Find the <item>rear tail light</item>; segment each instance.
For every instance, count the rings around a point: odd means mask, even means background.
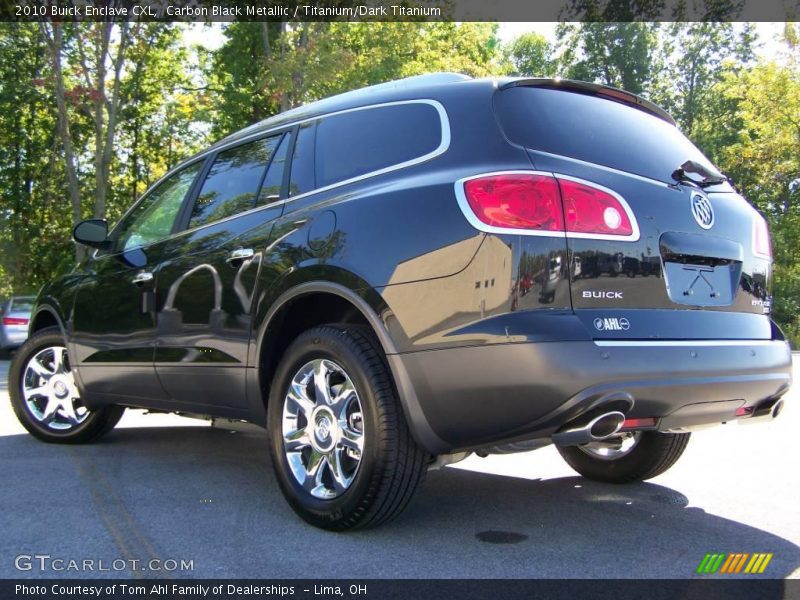
[[[4,325],[26,325],[29,323],[29,319],[25,318],[9,317],[4,317],[2,321]]]
[[[619,200],[608,192],[580,182],[563,179],[559,181],[566,219],[567,231],[578,233],[599,234],[605,234],[621,236],[631,236],[633,232],[631,220]]]
[[[771,259],[772,257],[770,237],[767,222],[761,214],[755,213],[753,220],[753,231],[752,235],[753,245],[753,253],[757,256]]]
[[[638,238],[638,229],[630,209],[622,198],[609,190],[584,181],[543,173],[521,172],[491,174],[467,179],[456,184],[457,193],[467,218],[480,230],[496,233],[528,233],[534,235],[566,234],[572,237],[633,240]],[[460,192],[459,185],[463,185],[463,198]]]
[[[468,180],[464,185],[466,197],[473,212],[481,222],[494,227],[503,227],[517,229],[530,229],[544,231],[563,231],[563,214],[557,181],[551,176],[528,174],[503,174]]]

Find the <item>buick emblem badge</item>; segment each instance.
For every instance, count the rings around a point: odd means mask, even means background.
[[[710,229],[714,224],[714,220],[715,220],[713,208],[708,198],[700,193],[694,192],[691,197],[691,207],[692,213],[697,223],[704,229]]]

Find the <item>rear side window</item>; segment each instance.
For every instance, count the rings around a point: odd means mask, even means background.
[[[316,130],[316,123],[301,126],[297,135],[291,166],[291,170],[289,190],[289,195],[294,196],[311,191],[315,188],[314,163],[314,137]]]
[[[436,150],[442,142],[442,126],[439,114],[435,107],[426,103],[411,103],[376,107],[331,115],[322,119],[317,126],[316,155],[316,186],[323,187],[418,159]]]
[[[221,152],[214,161],[192,209],[189,228],[193,228],[228,217],[256,207],[256,195],[262,178],[281,136],[274,136],[246,144]]]
[[[686,160],[694,160],[711,168],[711,163],[677,128],[658,117],[621,103],[585,94],[544,88],[518,86],[496,93],[496,110],[505,134],[512,142],[528,148],[578,159],[671,183],[671,173]]]
[[[14,298],[10,301],[10,311],[30,312],[33,308],[34,298],[18,297]]]
[[[264,206],[280,199],[284,173],[288,150],[290,135],[284,135],[274,153],[263,182],[259,195],[257,206]]]

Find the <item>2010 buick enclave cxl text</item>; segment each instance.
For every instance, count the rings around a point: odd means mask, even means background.
[[[373,526],[402,511],[427,470],[477,454],[521,452],[553,443],[570,466],[587,478],[620,483],[655,477],[681,456],[693,428],[738,420],[757,421],[776,416],[791,382],[791,352],[770,314],[771,248],[765,220],[678,129],[662,108],[624,91],[576,81],[509,78],[475,80],[456,74],[433,74],[359,90],[294,109],[234,134],[168,172],[108,231],[105,221],[89,220],[75,226],[74,238],[96,250],[68,274],[43,287],[36,300],[28,340],[11,363],[10,390],[15,413],[33,435],[48,442],[90,442],[114,427],[126,406],[250,422],[267,427],[276,478],[290,505],[307,521],[330,530]]]

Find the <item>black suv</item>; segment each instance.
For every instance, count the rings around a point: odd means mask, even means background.
[[[582,82],[544,79],[476,79],[440,73],[367,88],[291,110],[234,134],[172,170],[143,196],[109,233],[105,221],[84,221],[73,230],[76,241],[95,248],[94,254],[40,291],[32,316],[31,337],[15,357],[9,376],[15,414],[33,435],[48,442],[85,443],[112,429],[126,406],[251,422],[268,428],[276,478],[291,506],[308,522],[330,529],[374,526],[404,509],[426,471],[469,455],[524,451],[554,443],[568,463],[585,477],[624,483],[652,477],[670,468],[683,451],[694,426],[776,416],[791,382],[791,350],[770,317],[771,250],[766,221],[680,132],[663,109],[624,91]]]

